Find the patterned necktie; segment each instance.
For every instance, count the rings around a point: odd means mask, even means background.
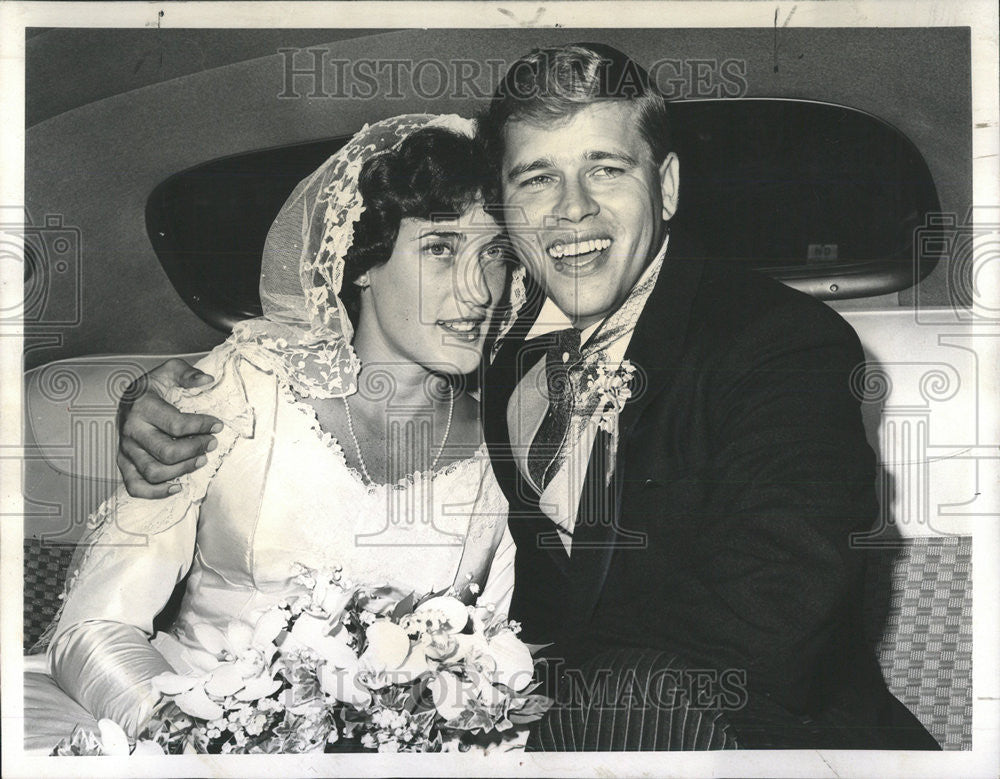
[[[564,447],[575,400],[574,384],[571,377],[571,370],[580,363],[582,356],[580,350],[580,331],[572,327],[549,334],[551,340],[546,352],[546,377],[549,402],[548,409],[529,448],[527,463],[528,473],[541,492],[558,470],[559,457]]]

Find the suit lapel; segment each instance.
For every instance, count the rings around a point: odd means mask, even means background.
[[[588,620],[604,587],[614,550],[644,548],[646,535],[621,528],[621,508],[624,480],[624,456],[631,433],[644,411],[672,382],[678,367],[690,319],[692,303],[701,278],[702,262],[697,248],[685,242],[681,231],[672,232],[667,257],[656,284],[639,317],[624,358],[632,362],[647,382],[624,407],[619,417],[619,441],[612,484],[605,486],[607,434],[601,431],[592,450],[574,530],[571,563],[572,588],[576,619]]]
[[[521,548],[542,548],[562,573],[569,574],[569,557],[551,522],[540,509],[538,497],[533,487],[525,480],[515,462],[507,421],[507,409],[511,396],[524,375],[544,355],[544,351],[526,348],[524,338],[537,316],[543,296],[536,296],[537,304],[521,317],[498,351],[492,364],[485,373],[482,389],[481,417],[493,469],[509,503],[509,527],[516,544]]]

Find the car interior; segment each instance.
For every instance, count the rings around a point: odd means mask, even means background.
[[[946,749],[972,749],[972,556],[974,520],[985,510],[977,454],[985,439],[972,414],[980,365],[970,340],[973,163],[969,28],[942,28],[786,29],[776,50],[771,29],[511,29],[501,37],[484,30],[245,30],[29,29],[27,38],[24,431],[24,649],[29,650],[56,611],[68,561],[90,514],[116,487],[116,404],[129,382],[171,355],[194,360],[225,338],[235,323],[261,313],[257,289],[262,247],[271,221],[292,189],[366,122],[409,111],[456,112],[470,117],[488,95],[488,61],[510,61],[534,47],[578,40],[604,40],[647,64],[665,60],[677,95],[673,101],[674,143],[682,165],[678,215],[716,261],[747,265],[826,302],[848,320],[860,336],[867,358],[856,382],[870,444],[878,455],[881,514],[871,531],[852,540],[869,555],[865,621],[890,688]],[[482,96],[413,88],[350,100],[309,72],[318,55],[330,62],[389,57],[415,62],[448,56],[482,63]]]

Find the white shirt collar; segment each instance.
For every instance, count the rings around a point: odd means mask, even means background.
[[[524,340],[530,340],[554,332],[574,326],[569,318],[551,298],[547,296],[532,327]],[[669,233],[668,231],[657,254],[637,281],[636,286],[646,279],[663,260],[665,256],[669,240]],[[581,344],[585,344],[589,338],[605,320],[602,319],[584,329],[581,333]]]

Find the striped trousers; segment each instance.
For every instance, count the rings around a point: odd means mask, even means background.
[[[621,648],[600,653],[578,668],[559,673],[555,691],[556,704],[533,728],[527,746],[527,751],[628,751],[729,749],[738,747],[733,727],[727,719],[719,697],[706,689],[704,672],[691,672],[671,653],[646,649]]]

